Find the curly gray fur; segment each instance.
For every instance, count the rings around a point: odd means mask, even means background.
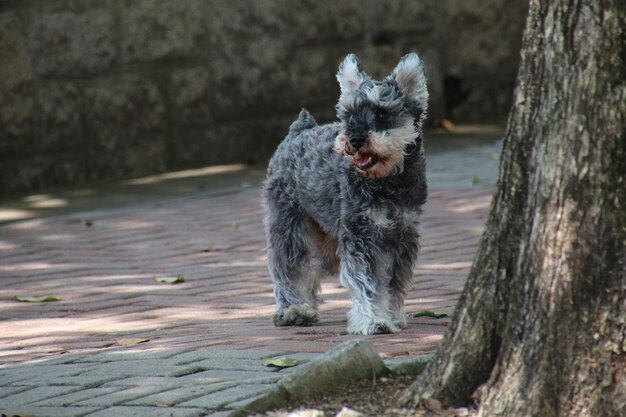
[[[417,219],[427,195],[424,152],[422,144],[422,123],[426,113],[428,97],[422,63],[414,53],[402,58],[393,73],[383,81],[372,81],[361,69],[357,56],[349,55],[341,65],[337,76],[342,90],[337,110],[340,122],[319,126],[306,110],[302,110],[270,161],[264,186],[264,195],[267,215],[265,221],[268,244],[268,265],[275,286],[274,293],[277,306],[274,325],[313,325],[318,319],[317,307],[321,278],[339,273],[340,280],[351,292],[353,306],[348,315],[348,329],[350,333],[366,334],[395,332],[407,325],[403,309],[404,299],[412,281],[413,267],[419,249]]]

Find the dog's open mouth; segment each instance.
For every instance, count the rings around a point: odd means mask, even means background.
[[[376,155],[366,153],[362,154],[361,153],[357,153],[352,157],[353,163],[358,170],[362,171],[366,171],[368,170],[378,163],[378,159]]]

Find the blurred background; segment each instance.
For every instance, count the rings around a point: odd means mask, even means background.
[[[56,186],[78,185],[95,180],[137,177],[172,171],[233,163],[265,163],[302,106],[310,110],[319,122],[332,121],[339,92],[335,76],[339,62],[349,51],[358,54],[367,73],[378,78],[389,74],[402,54],[415,50],[426,63],[431,98],[429,124],[434,129],[445,119],[459,126],[458,132],[480,132],[463,126],[497,126],[484,136],[495,137],[506,122],[516,75],[527,2],[491,0],[343,0],[339,1],[287,0],[1,0],[0,5],[0,197],[7,198]],[[463,140],[437,142],[437,133],[426,139],[426,146],[463,147]],[[434,167],[460,163],[464,157],[458,155]],[[498,147],[489,141],[486,150],[497,155]],[[472,182],[480,181],[480,175],[468,171]]]

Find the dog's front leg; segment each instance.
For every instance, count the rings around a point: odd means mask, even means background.
[[[348,331],[353,334],[375,334],[396,332],[400,330],[395,321],[391,311],[389,286],[392,266],[387,258],[381,255],[380,249],[372,245],[365,245],[358,240],[354,242],[344,241],[341,251],[341,261],[340,282],[349,289],[353,300],[353,305],[348,314]]]

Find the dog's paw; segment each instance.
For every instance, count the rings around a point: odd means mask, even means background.
[[[319,321],[319,316],[318,312],[307,304],[295,304],[286,308],[278,310],[273,317],[273,322],[275,326],[311,326]]]
[[[400,331],[400,327],[399,327],[394,323],[384,320],[372,322],[368,323],[354,324],[348,326],[348,332],[352,334],[361,334],[365,335],[382,334],[395,333]]]

